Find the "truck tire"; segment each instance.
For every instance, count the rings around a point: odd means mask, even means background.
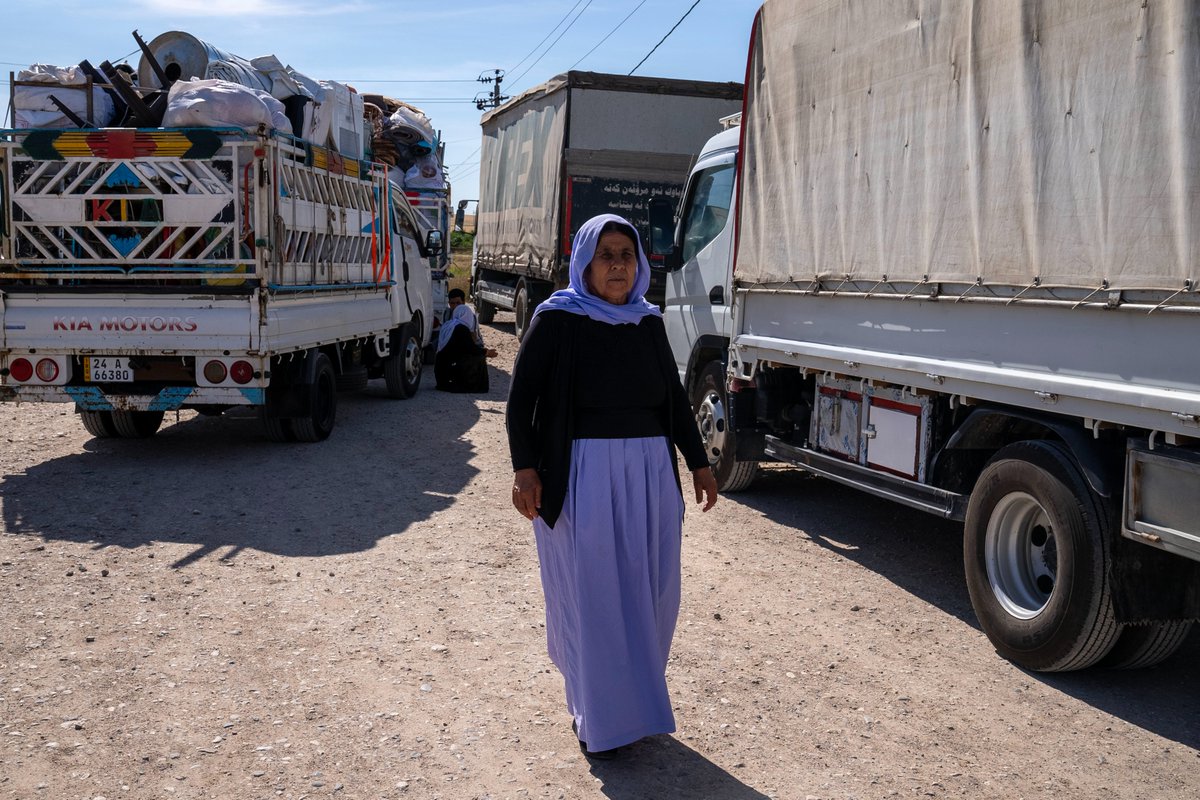
[[[758,461],[740,461],[736,459],[736,444],[735,433],[728,417],[729,405],[723,365],[719,362],[709,362],[696,379],[692,395],[692,406],[703,443],[716,478],[719,491],[729,493],[741,491],[749,487],[757,475],[759,466]]]
[[[514,301],[514,329],[518,341],[522,341],[531,321],[530,297],[526,284],[522,281],[518,286]]]
[[[1114,669],[1136,669],[1152,666],[1162,662],[1176,652],[1186,640],[1191,628],[1192,622],[1173,621],[1124,626],[1114,646],[1099,665]]]
[[[164,411],[114,410],[111,415],[114,430],[119,437],[132,439],[139,438],[147,438],[154,435],[159,429],[164,418]]]
[[[307,416],[290,419],[291,430],[296,440],[302,442],[316,442],[326,440],[332,432],[335,424],[337,400],[336,378],[332,363],[325,353],[317,353],[311,383],[305,387],[310,393],[310,411]]]
[[[400,344],[384,362],[384,377],[388,396],[394,399],[408,399],[415,395],[419,387],[424,359],[420,333],[413,324],[409,322],[402,330]]]
[[[1054,441],[1030,441],[1009,445],[998,452],[983,471],[971,493],[965,521],[964,564],[970,599],[982,628],[1001,655],[1028,669],[1047,672],[1083,669],[1104,659],[1115,643],[1122,627],[1116,622],[1110,590],[1108,536],[1113,523],[1111,511],[1089,487],[1066,447]]]
[[[290,420],[276,416],[268,406],[261,406],[260,411],[260,416],[267,438],[273,442],[280,443],[295,442],[295,437],[292,432]]]
[[[85,428],[94,438],[110,438],[118,435],[113,425],[112,412],[108,411],[96,411],[80,410],[80,418]]]
[[[481,324],[488,324],[493,323],[497,309],[495,305],[485,300],[476,298],[474,303],[478,320]]]

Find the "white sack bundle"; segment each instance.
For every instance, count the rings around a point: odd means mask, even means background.
[[[384,125],[385,130],[391,130],[403,144],[414,144],[423,139],[427,141],[432,145],[436,144],[436,137],[432,124],[426,115],[418,109],[407,105],[402,105],[388,118]]]
[[[252,132],[261,124],[284,133],[291,134],[292,128],[281,102],[265,92],[222,80],[177,81],[170,89],[167,108],[163,122],[163,127],[238,127]]]
[[[76,87],[86,87],[87,77],[77,66],[64,67],[42,64],[35,64],[17,74],[15,81],[45,83],[47,87],[35,86],[14,86],[13,98],[15,108],[14,126],[21,129],[36,128],[65,129],[78,127],[56,107],[50,99],[51,94],[81,118],[87,119],[87,91]],[[113,99],[100,87],[92,87],[92,122],[98,127],[105,127],[111,123],[114,112]]]

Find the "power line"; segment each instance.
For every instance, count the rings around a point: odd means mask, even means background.
[[[619,28],[623,26],[630,17],[645,4],[646,0],[641,0],[628,15],[602,38],[597,44],[568,69],[572,69],[587,58],[616,32]]]
[[[40,62],[26,62],[24,63],[0,61],[0,65],[9,66],[16,66],[24,68],[28,68],[35,63],[42,63]],[[119,63],[127,60],[131,56],[140,52],[140,50],[136,49],[129,53],[116,59],[109,59],[113,63]]]
[[[696,0],[692,5],[667,33],[628,74],[631,75],[641,66],[676,29],[699,3],[701,0]]]
[[[575,17],[563,30],[558,36],[542,53],[537,59],[533,62],[518,76],[512,81],[518,81],[534,67],[541,59],[545,57],[578,20],[591,4],[593,0],[587,0],[587,3],[583,6]]]
[[[480,145],[470,154],[466,157],[460,162],[456,164],[450,166],[451,169],[461,166],[470,162],[473,157],[480,152],[482,145]]]
[[[474,80],[466,79],[409,79],[388,78],[384,79],[338,79],[340,83],[417,83],[421,84],[430,83],[474,83]]]
[[[524,63],[529,57],[533,55],[570,15],[583,0],[576,0],[575,4],[568,11],[538,44],[518,62],[513,67],[509,68],[508,72],[512,72]]]
[[[451,177],[460,177],[474,173],[479,171],[481,165],[479,162],[475,162],[469,165],[463,165],[459,167],[453,167],[447,168]]]
[[[410,97],[406,96],[402,98],[398,98],[408,103],[417,102],[460,102],[469,101],[471,98],[461,97]]]

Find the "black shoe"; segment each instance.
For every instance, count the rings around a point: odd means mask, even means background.
[[[587,758],[597,760],[612,760],[616,757],[620,748],[616,748],[600,751],[590,751],[587,747],[586,742],[579,740],[580,749],[583,755]],[[573,720],[572,725],[572,729],[578,739],[578,732],[577,723]]]

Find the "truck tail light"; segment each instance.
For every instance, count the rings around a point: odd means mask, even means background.
[[[229,370],[229,375],[234,382],[240,385],[248,383],[253,377],[254,370],[252,365],[249,362],[240,360],[233,363]]]
[[[33,374],[33,365],[28,359],[22,358],[17,358],[10,363],[9,368],[9,374],[15,380],[22,383],[30,380]]]
[[[35,372],[39,380],[45,383],[52,383],[58,378],[59,372],[58,364],[52,359],[46,358],[39,360],[36,366]]]
[[[227,374],[227,370],[225,366],[221,361],[215,360],[210,360],[205,365],[203,369],[204,378],[210,383],[214,384],[218,384],[224,381]]]

